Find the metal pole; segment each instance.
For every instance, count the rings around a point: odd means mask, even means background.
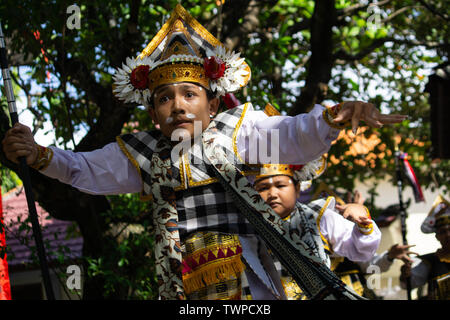
[[[55,300],[53,290],[50,279],[49,270],[46,259],[45,247],[44,246],[33,194],[29,169],[25,157],[19,157],[19,171],[24,187],[26,195],[29,213],[29,217],[31,222],[39,260],[46,294],[48,300]],[[18,116],[13,89],[10,76],[7,58],[5,40],[0,21],[0,62],[5,89],[12,126],[18,122]]]
[[[406,226],[406,222],[407,214],[404,205],[402,197],[403,182],[402,180],[401,167],[399,163],[400,152],[396,145],[395,150],[395,161],[396,173],[398,193],[400,210],[401,226],[402,237],[403,245],[407,245],[407,240],[406,235],[407,231]],[[406,279],[407,292],[407,296],[408,300],[412,300],[411,293],[411,282],[410,277]]]

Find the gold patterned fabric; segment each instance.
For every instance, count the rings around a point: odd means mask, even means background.
[[[39,145],[37,145],[38,153],[38,155],[34,163],[29,166],[37,170],[43,170],[47,168],[51,161],[53,156],[53,152],[51,148],[44,147]]]
[[[428,299],[433,300],[450,300],[450,262],[447,256],[442,255],[442,251],[438,250],[437,252],[424,255],[419,257],[421,259],[427,264],[429,268],[428,281]]]
[[[201,299],[204,300],[220,300],[240,299],[242,294],[241,275],[244,271],[245,267],[241,259],[242,253],[242,249],[238,235],[216,233],[218,232],[197,232],[185,241],[183,260],[183,284],[188,299],[193,300]]]
[[[437,290],[436,291],[436,298],[440,300],[450,300],[450,273],[448,273],[437,277],[433,279],[436,283]]]

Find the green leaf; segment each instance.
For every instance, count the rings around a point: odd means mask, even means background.
[[[347,79],[348,81],[351,85],[353,90],[359,92],[359,84],[354,81],[351,79]]]
[[[351,27],[348,33],[349,36],[355,36],[359,34],[360,30],[360,28],[356,26],[355,27]]]

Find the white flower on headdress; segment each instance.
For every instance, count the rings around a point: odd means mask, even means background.
[[[154,67],[154,63],[148,56],[142,59],[138,58],[134,59],[130,58],[126,58],[126,64],[122,64],[122,68],[117,68],[117,70],[113,77],[114,83],[114,87],[113,92],[117,98],[121,99],[126,103],[131,103],[135,102],[147,106],[151,94],[148,88],[148,72]]]
[[[318,177],[325,171],[326,165],[326,161],[323,156],[319,158],[309,162],[305,165],[300,168],[302,169],[294,169],[294,177],[296,180],[301,182],[301,192],[307,189],[312,185],[312,180]]]
[[[307,180],[309,181],[301,181],[300,184],[300,191],[305,191],[310,188],[312,184],[312,180]]]
[[[207,71],[207,60],[213,58],[217,59],[213,62],[220,67],[224,68],[223,75],[221,71],[217,77],[210,78],[210,89],[217,94],[218,97],[237,90],[246,84],[246,78],[249,74],[249,70],[246,70],[247,65],[244,58],[240,58],[240,53],[238,53],[227,51],[225,47],[221,46],[217,46],[212,56],[205,59],[205,71]],[[220,63],[223,62],[223,67]]]

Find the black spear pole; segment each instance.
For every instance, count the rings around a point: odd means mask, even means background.
[[[399,200],[400,213],[401,223],[401,228],[403,245],[407,245],[407,241],[406,234],[407,233],[406,226],[406,221],[407,215],[406,210],[404,206],[402,195],[403,184],[401,167],[399,162],[400,152],[396,145],[395,150],[395,162],[396,172],[397,184]],[[411,293],[411,282],[409,276],[406,280],[407,292],[407,296],[408,300],[412,300]]]
[[[25,157],[19,157],[19,170],[21,179],[22,179],[26,195],[29,213],[29,217],[31,222],[39,260],[46,294],[48,300],[55,300],[50,278],[43,241],[33,194],[29,169]],[[2,75],[5,88],[8,105],[12,126],[18,122],[18,116],[13,89],[10,76],[6,51],[6,45],[1,24],[0,21],[0,63],[2,71]]]

